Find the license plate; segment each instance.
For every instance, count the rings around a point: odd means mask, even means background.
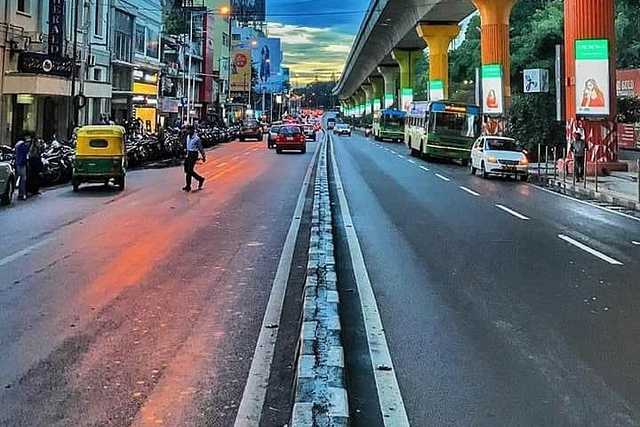
[[[292,141],[295,139],[292,137],[287,137],[286,140],[288,141]]]

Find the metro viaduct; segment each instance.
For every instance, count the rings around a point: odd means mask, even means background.
[[[412,91],[416,64],[426,46],[429,53],[429,82],[441,82],[444,98],[448,97],[449,83],[448,79],[449,45],[459,34],[461,21],[477,9],[481,22],[481,65],[499,64],[502,68],[502,90],[507,111],[511,94],[509,36],[509,19],[512,8],[518,0],[372,0],[348,57],[340,80],[334,90],[343,107],[359,114],[366,114],[377,108],[400,104],[403,94]],[[616,104],[615,91],[615,0],[564,0],[565,31],[564,66],[564,110],[567,126],[567,139],[571,138],[575,130],[581,130],[590,146],[589,160],[602,162],[609,170],[618,168],[614,121]],[[576,115],[575,41],[583,39],[607,39],[609,46],[609,66],[610,86],[606,93],[610,108],[610,114],[591,121]],[[505,115],[491,119],[504,124]],[[584,82],[578,82],[580,92]]]

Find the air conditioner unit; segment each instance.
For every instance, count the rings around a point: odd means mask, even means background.
[[[90,53],[87,57],[86,65],[90,67],[94,67],[96,64],[96,59],[95,55],[91,54]]]

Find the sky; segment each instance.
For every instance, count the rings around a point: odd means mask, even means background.
[[[312,82],[317,75],[318,80],[331,80],[333,72],[338,79],[371,0],[266,0],[267,30],[269,36],[281,38],[283,54],[283,66],[291,69],[291,82],[294,87]]]

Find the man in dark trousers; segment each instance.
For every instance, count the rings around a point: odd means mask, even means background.
[[[187,133],[186,142],[187,156],[184,165],[184,169],[186,176],[186,186],[182,188],[185,191],[191,191],[191,187],[192,177],[196,179],[199,182],[198,189],[202,188],[205,178],[195,172],[194,168],[200,153],[203,162],[206,162],[206,155],[199,137],[195,131],[193,125],[190,124],[186,126]]]
[[[582,136],[581,132],[574,132],[574,140],[571,145],[571,150],[574,155],[574,173],[577,181],[581,181],[584,177],[584,168],[585,156],[587,149],[586,143]]]

